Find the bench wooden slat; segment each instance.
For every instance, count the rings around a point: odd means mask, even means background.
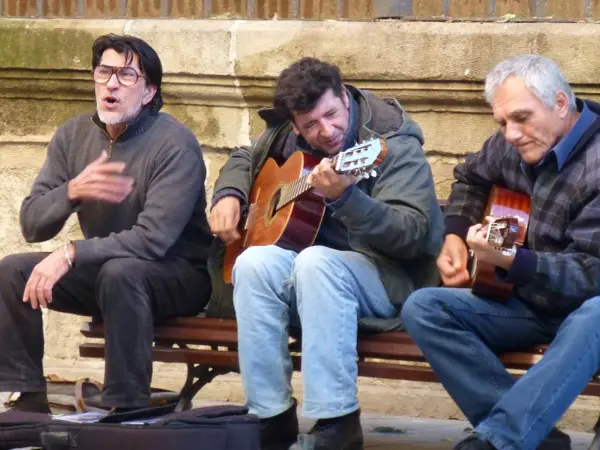
[[[237,330],[217,329],[193,329],[179,328],[171,326],[162,326],[155,329],[155,338],[163,340],[185,341],[190,344],[196,343],[201,345],[205,343],[226,344],[237,344]]]
[[[215,328],[208,327],[202,318],[194,328],[188,327],[179,328],[172,324],[157,326],[154,331],[155,340],[182,342],[193,345],[220,345],[237,344],[237,329],[223,326]],[[104,329],[102,325],[97,324],[93,325],[87,324],[81,331],[83,335],[89,338],[104,338]]]
[[[158,362],[175,363],[206,364],[211,364],[218,367],[230,367],[236,369],[238,368],[238,353],[230,351],[218,351],[199,349],[187,349],[155,347],[153,350],[153,360]],[[88,343],[83,343],[79,348],[81,357],[98,358],[104,358],[105,352],[104,344]]]
[[[194,317],[181,317],[169,319],[164,325],[186,328],[191,328],[195,329],[198,328],[200,323],[204,327],[210,328],[212,329],[237,330],[237,325],[234,319],[224,319],[211,317],[198,316]]]
[[[424,357],[419,348],[408,340],[404,343],[373,342],[368,340],[358,340],[358,352],[361,357],[371,358],[392,359],[397,359],[415,362],[426,362]],[[539,361],[543,355],[543,351],[538,348],[534,348],[529,351],[524,350],[515,352],[509,352],[499,355],[500,359],[508,368],[519,369],[527,369]]]

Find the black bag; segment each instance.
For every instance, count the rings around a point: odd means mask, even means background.
[[[259,450],[259,420],[255,415],[248,415],[246,407],[232,406],[211,406],[165,415],[156,419],[157,408],[150,408],[129,413],[109,415],[94,423],[76,423],[42,414],[11,411],[0,414],[0,450],[6,450],[22,447],[34,447],[46,450],[65,450],[70,449],[93,450],[205,450]]]

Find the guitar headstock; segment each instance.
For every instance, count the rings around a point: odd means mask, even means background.
[[[505,250],[512,249],[516,242],[519,230],[519,218],[513,216],[509,217],[502,217],[494,219],[488,226],[487,242],[497,250],[501,251]]]
[[[378,166],[385,157],[387,153],[387,147],[385,141],[379,138],[375,138],[358,144],[351,148],[341,152],[335,157],[335,171],[340,174],[348,174],[358,176],[365,178],[373,177],[377,174],[374,168]]]

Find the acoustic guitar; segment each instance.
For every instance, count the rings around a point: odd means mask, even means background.
[[[494,185],[491,190],[483,217],[491,216],[496,219],[488,225],[487,241],[498,251],[507,251],[515,247],[520,247],[525,243],[530,212],[530,197],[525,194],[511,191],[503,187]],[[471,263],[471,269],[470,286],[473,293],[499,300],[508,300],[512,294],[513,285],[499,280],[496,276],[496,266],[479,261],[473,256]]]
[[[250,195],[248,212],[241,230],[241,238],[227,246],[224,257],[223,280],[231,284],[233,267],[238,256],[247,248],[252,246],[277,245],[283,248],[300,251],[312,245],[316,237],[325,212],[324,198],[308,185],[307,178],[312,169],[319,164],[321,159],[297,150],[280,168],[273,158],[268,158],[255,180]],[[374,169],[386,156],[387,148],[384,140],[377,138],[362,143],[339,153],[332,159],[335,171],[339,174],[351,174],[363,179],[378,175]]]

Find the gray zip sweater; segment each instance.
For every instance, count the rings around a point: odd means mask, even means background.
[[[178,257],[188,260],[199,268],[205,268],[212,239],[205,212],[206,204],[205,187],[206,170],[199,144],[191,131],[170,115],[144,110],[113,142],[105,130],[105,126],[96,117],[86,113],[72,118],[58,129],[48,147],[47,158],[33,185],[30,195],[25,198],[21,206],[20,219],[23,235],[28,242],[39,242],[54,238],[70,215],[76,211],[85,240],[74,241],[77,265],[100,264],[112,258],[138,258],[146,260],[160,260],[165,258]],[[73,205],[67,198],[67,183],[100,155],[103,150],[107,150],[113,161],[123,161],[126,165],[125,174],[135,178],[134,191],[119,205],[96,201],[83,201]]]

